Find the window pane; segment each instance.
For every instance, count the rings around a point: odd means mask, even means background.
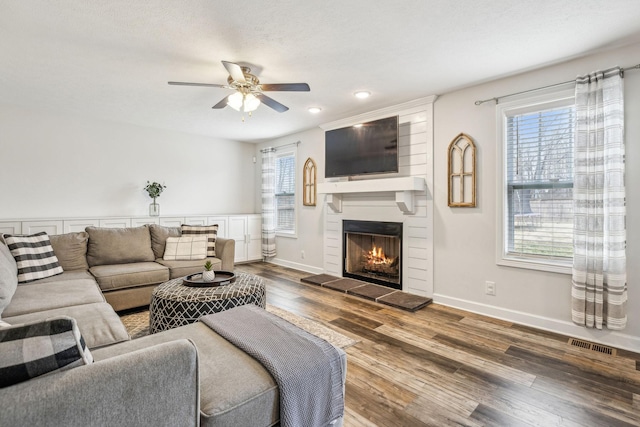
[[[573,203],[572,199],[573,177],[573,134],[574,112],[573,107],[561,107],[508,116],[506,123],[507,161],[507,201],[507,253],[515,256],[558,259],[570,259],[572,255],[573,233]]]
[[[276,231],[295,232],[295,155],[290,154],[278,157],[276,163],[276,187],[275,191],[276,209]]]

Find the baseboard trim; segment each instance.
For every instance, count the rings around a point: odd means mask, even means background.
[[[443,295],[435,293],[433,297],[434,303],[440,304],[503,320],[572,337],[579,338],[605,345],[640,353],[640,338],[617,331],[587,329],[566,321],[559,320],[489,305]]]
[[[325,272],[323,268],[311,266],[277,258],[271,258],[266,262],[272,263],[277,265],[294,269],[306,272],[313,274],[321,274]]]

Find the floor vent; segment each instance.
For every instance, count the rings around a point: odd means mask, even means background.
[[[604,345],[593,343],[578,339],[573,338],[569,339],[569,345],[570,345],[586,349],[605,354],[613,356],[617,355],[616,354],[616,349]]]

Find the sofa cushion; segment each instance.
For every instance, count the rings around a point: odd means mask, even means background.
[[[152,249],[154,253],[155,258],[162,258],[165,251],[165,244],[168,237],[181,237],[181,231],[180,227],[167,227],[155,224],[151,224],[149,227],[151,238],[152,245]]]
[[[157,284],[169,280],[169,268],[154,262],[139,262],[136,263],[94,266],[90,268],[90,272],[94,275],[100,287],[104,291]]]
[[[166,241],[165,251],[163,257],[164,260],[202,260],[206,258],[207,254],[208,238],[206,235],[198,236],[168,237]]]
[[[30,286],[36,284],[47,283],[66,282],[66,281],[83,279],[88,280],[95,282],[95,278],[90,274],[88,270],[72,270],[70,271],[64,271],[62,274],[46,278],[40,279],[36,281],[20,285],[21,286]]]
[[[88,270],[89,267],[86,260],[88,237],[90,236],[85,232],[73,232],[59,235],[53,235],[49,236],[53,250],[60,264],[64,271],[79,270]]]
[[[151,239],[148,225],[139,227],[119,228],[110,228],[88,227],[85,229],[89,236],[87,252],[87,262],[90,267],[102,265],[119,264],[154,261],[154,254],[151,248]]]
[[[0,243],[0,316],[1,316],[6,306],[8,306],[16,290],[18,282],[17,277],[17,266],[16,262],[8,248],[4,243]]]
[[[64,280],[48,282],[35,282],[18,286],[10,304],[6,307],[3,313],[3,317],[8,317],[58,308],[106,301],[94,279],[78,279],[76,280]]]
[[[216,257],[215,249],[215,245],[217,237],[218,225],[202,226],[195,226],[182,224],[181,229],[182,235],[206,235],[208,238],[207,256],[212,257]]]
[[[3,356],[0,360],[0,387],[5,387],[37,377],[51,372],[69,369],[74,367],[93,363],[93,358],[79,330],[75,320],[67,316],[61,316],[56,318],[8,327],[0,329],[0,352]]]
[[[199,322],[155,334],[96,350],[92,353],[97,361],[169,341],[186,338],[194,342],[198,350],[200,374],[200,406],[202,426],[265,426],[274,425],[279,419],[279,397],[277,385],[272,377],[261,364],[214,332],[204,324]]]
[[[3,237],[16,262],[18,270],[18,283],[24,283],[62,273],[63,271],[51,246],[50,240],[46,232],[41,232],[33,235],[11,235],[5,234]]]
[[[209,257],[203,260],[179,261],[172,261],[160,259],[156,260],[156,262],[169,268],[170,272],[170,279],[182,277],[192,274],[203,272],[206,261],[211,261],[214,270],[221,270],[221,260],[217,258]]]
[[[101,347],[124,341],[128,341],[130,338],[125,328],[118,315],[108,303],[104,302],[100,302],[59,308],[14,316],[3,319],[11,324],[15,324],[31,322],[39,320],[43,320],[62,315],[66,315],[75,319],[88,347],[92,349]]]

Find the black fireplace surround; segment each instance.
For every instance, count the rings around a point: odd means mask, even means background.
[[[381,285],[395,289],[402,290],[402,223],[352,220],[343,220],[343,277],[361,280]]]

